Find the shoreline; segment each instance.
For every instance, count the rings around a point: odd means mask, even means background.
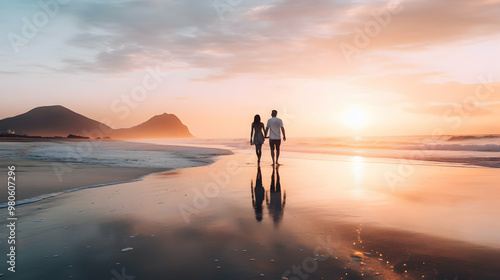
[[[322,157],[333,156],[343,156],[347,157],[358,156],[367,158],[387,160],[395,160],[399,162],[404,161],[402,164],[406,165],[421,164],[453,166],[460,166],[476,168],[492,168],[496,169],[500,168],[500,152],[490,151],[456,150],[438,149],[425,149],[425,146],[421,149],[411,148],[413,149],[363,148],[353,147],[348,150],[343,150],[333,151],[328,148],[324,149],[312,148],[308,146],[301,146],[301,138],[293,138],[281,144],[281,152],[314,155],[318,155]],[[212,139],[201,139],[187,140],[191,146],[198,146],[211,147],[212,145],[216,147],[224,146],[234,151],[249,151],[254,153],[253,149],[246,138],[230,138],[226,139],[220,139],[219,144],[215,145]],[[269,146],[266,141],[262,148],[269,154]],[[449,155],[454,152],[468,154],[465,156]],[[180,145],[173,138],[168,141],[174,145]],[[154,143],[154,140],[146,140],[147,143]],[[445,153],[440,155],[438,153]]]
[[[109,144],[125,144],[141,145],[159,148],[169,151],[173,150],[177,153],[183,153],[188,158],[195,158],[200,151],[204,151],[203,155],[207,155],[206,151],[214,151],[214,153],[208,153],[209,160],[198,161],[199,164],[169,168],[147,168],[113,167],[96,164],[69,163],[74,167],[70,174],[65,174],[68,178],[64,182],[55,180],[55,170],[50,171],[54,164],[69,164],[64,162],[37,160],[18,158],[12,160],[2,157],[0,165],[6,166],[12,162],[27,169],[17,171],[21,173],[21,185],[29,186],[17,194],[17,205],[23,205],[58,196],[62,194],[86,189],[95,188],[140,181],[149,175],[190,167],[194,167],[213,164],[218,156],[234,154],[239,148],[229,146],[225,149],[199,143],[199,145],[189,144],[185,145],[174,143],[168,143],[163,144],[143,142],[132,142],[120,140],[107,140],[44,138],[37,138],[25,141],[0,141],[6,143],[16,143],[22,145],[31,143],[38,144],[42,143],[59,144],[78,143],[92,141],[102,141]],[[379,159],[378,163],[401,164],[400,162],[391,161],[405,159],[404,157],[388,157],[371,155],[325,152],[319,152],[311,150],[300,152],[293,150],[289,150],[285,148],[282,152],[287,152],[290,158],[321,159],[333,156],[346,157],[346,159],[332,159],[340,162],[345,161],[350,163],[349,157],[363,157],[369,159]],[[496,167],[463,163],[459,162],[428,159],[424,160],[408,160],[412,165],[427,164],[433,166],[441,166],[434,163],[443,163],[443,166],[470,168],[489,168],[496,169]],[[0,209],[7,207],[7,199],[4,193],[0,193]],[[18,151],[17,154],[23,154],[33,147],[29,147],[24,151]],[[22,176],[24,173],[30,173],[30,177]],[[1,173],[0,180],[4,179],[5,174]],[[249,154],[254,154],[251,149]],[[313,156],[318,154],[320,158]]]
[[[27,154],[33,149],[42,149],[56,145],[73,145],[89,140],[75,140],[63,141],[45,139],[36,141],[7,142],[13,145],[3,147],[0,151],[0,166],[16,166],[16,199],[18,205],[30,203],[57,196],[61,194],[86,189],[139,181],[145,177],[152,174],[190,167],[212,164],[219,156],[232,154],[230,150],[146,144],[112,140],[105,144],[118,147],[127,152],[135,151],[139,154],[149,152],[166,153],[165,160],[169,160],[165,166],[159,167],[113,166],[101,164],[51,160],[30,158]],[[7,193],[3,191],[0,195],[0,209],[7,207]],[[0,180],[7,182],[7,172],[0,172]]]
[[[351,152],[333,151],[323,150],[319,151],[305,148],[299,151],[293,148],[282,145],[282,152],[298,153],[314,155],[333,156],[358,156],[367,158],[387,160],[402,160],[404,165],[414,164],[437,163],[447,166],[459,166],[477,168],[491,168],[496,169],[500,168],[500,155],[497,157],[467,157],[467,160],[452,157],[446,158],[426,154],[434,151],[428,150],[402,150],[400,151],[408,154],[396,155],[370,154],[373,151],[380,151],[385,149],[354,150]],[[58,143],[74,143],[89,142],[118,143],[128,142],[129,143],[138,143],[163,146],[203,149],[221,149],[233,152],[241,149],[241,147],[229,145],[215,145],[218,147],[211,147],[211,144],[203,143],[188,143],[184,144],[169,141],[181,140],[176,138],[168,139],[78,139],[47,137],[35,138],[11,137],[0,137],[0,142],[9,143],[27,143],[32,142],[37,143],[41,142]],[[158,144],[153,141],[167,141],[167,144]],[[198,140],[207,140],[205,139],[188,138],[187,141]],[[247,141],[242,138],[242,142]],[[267,151],[270,149],[262,149]]]

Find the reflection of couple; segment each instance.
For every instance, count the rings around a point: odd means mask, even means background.
[[[262,206],[264,199],[265,193],[265,189],[263,188],[261,170],[259,166],[258,168],[257,175],[255,183],[255,189],[253,186],[253,181],[251,181],[252,203],[252,204],[254,208],[257,221],[262,221]]]
[[[258,158],[258,163],[259,165],[262,153],[262,145],[270,130],[269,140],[273,164],[278,164],[279,154],[280,156],[281,134],[282,131],[283,135],[283,140],[286,141],[285,131],[282,120],[277,117],[277,111],[273,109],[272,114],[272,118],[268,120],[266,129],[261,121],[260,115],[256,115],[252,124],[251,129],[250,144],[255,145],[256,149],[256,153]],[[276,150],[276,160],[275,157],[275,148]]]
[[[275,225],[277,225],[282,219],[285,205],[286,201],[286,192],[284,192],[283,201],[281,195],[281,186],[279,173],[278,168],[273,169],[273,173],[271,178],[271,182],[270,191],[266,192],[262,184],[262,179],[261,170],[258,166],[256,181],[255,182],[255,189],[253,185],[253,180],[251,183],[252,200],[252,204],[254,208],[257,221],[262,221],[263,215],[263,203],[265,198],[267,207],[269,211],[269,213],[272,217]]]

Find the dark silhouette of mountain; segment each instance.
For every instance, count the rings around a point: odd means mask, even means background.
[[[92,138],[102,137],[100,138],[109,137],[117,139],[144,138],[192,138],[193,136],[185,125],[173,114],[166,114],[155,116],[146,122],[135,127],[115,130],[104,124],[86,117],[57,104],[56,106],[46,106],[34,108],[26,113],[14,117],[6,118],[0,121],[0,132],[14,131],[18,135],[25,134],[25,135],[49,137],[67,135],[71,134],[75,135],[88,136]]]
[[[69,134],[74,134],[81,135],[96,129],[104,131],[109,131],[113,129],[106,125],[91,119],[59,105],[54,106],[45,106],[35,108],[23,114],[13,117],[0,120],[0,131],[14,130],[18,134],[22,134],[42,136],[65,136]]]
[[[164,114],[155,116],[142,124],[129,128],[115,130],[109,135],[114,139],[120,139],[143,138],[147,139],[158,138],[192,138],[193,136],[187,127],[182,123],[178,117],[173,114],[164,113]]]

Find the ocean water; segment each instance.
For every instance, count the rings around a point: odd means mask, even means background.
[[[286,142],[282,142],[282,150],[297,153],[333,155],[356,156],[375,158],[382,158],[399,159],[409,163],[420,161],[428,162],[429,164],[444,163],[481,167],[500,168],[500,135],[464,135],[462,136],[402,136],[380,137],[349,137],[327,138],[289,138]],[[225,148],[241,152],[250,152],[254,149],[249,144],[249,139],[200,139],[178,140],[161,140],[163,144],[200,146],[209,147]],[[158,143],[158,139],[145,142]],[[263,149],[269,149],[266,141]]]
[[[187,149],[179,147],[175,148],[167,148],[161,145],[154,145],[145,143],[141,143],[114,141],[81,141],[77,142],[44,142],[43,144],[34,142],[28,147],[23,150],[6,156],[35,160],[54,162],[87,164],[90,165],[102,165],[112,167],[128,167],[168,169],[198,166],[211,163],[213,162],[213,156],[223,155],[228,154],[227,151],[211,149],[198,149],[191,151]]]
[[[483,136],[443,136],[439,137],[427,136],[376,137],[352,138],[340,138],[306,139],[294,141],[290,143],[289,150],[316,153],[321,153],[345,155],[353,155],[367,157],[374,157],[400,159],[410,162],[417,161],[448,163],[500,168],[500,136],[492,135],[485,135]]]
[[[243,153],[253,153],[254,147],[250,145],[248,139],[235,138],[233,139],[181,139],[139,140],[127,142],[113,141],[94,142],[90,141],[74,142],[46,142],[42,144],[33,143],[23,151],[4,155],[36,160],[90,164],[96,164],[114,167],[163,168],[179,168],[202,165],[213,162],[213,156],[229,154],[223,149]],[[466,135],[464,136],[415,136],[335,138],[291,138],[282,143],[282,151],[297,154],[312,154],[354,156],[397,159],[410,162],[417,161],[424,161],[431,163],[440,163],[459,164],[480,167],[500,168],[500,135]],[[203,147],[190,152],[184,147]],[[184,146],[166,149],[165,145]],[[268,151],[267,140],[263,149]]]

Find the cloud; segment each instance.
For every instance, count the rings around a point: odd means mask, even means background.
[[[390,23],[380,32],[380,36],[371,42],[370,49],[399,50],[406,50],[410,51],[425,50],[436,44],[449,44],[453,42],[469,41],[497,34],[500,21],[500,2],[488,0],[469,1],[465,0],[427,0],[423,1],[401,1],[401,12],[391,15]],[[346,22],[340,27],[343,31],[352,33],[354,27],[365,28],[369,22],[375,20],[374,14],[387,14],[387,8],[380,4],[366,5],[350,21]],[[331,37],[335,40],[339,38]]]
[[[0,75],[16,75],[21,73],[10,71],[0,71]]]
[[[355,37],[354,29],[358,27],[362,29],[375,18],[373,14],[387,12],[389,3],[385,1],[359,2],[320,0],[308,1],[298,0],[255,2],[247,1],[227,12],[224,22],[219,19],[212,1],[180,0],[161,1],[157,0],[116,2],[80,1],[66,8],[76,20],[80,31],[67,44],[93,52],[90,57],[70,57],[62,59],[68,68],[74,71],[125,72],[173,59],[185,62],[191,67],[214,70],[215,74],[207,77],[208,80],[227,78],[240,74],[257,74],[276,77],[339,77],[363,73],[366,66],[381,65],[379,70],[388,71],[411,67],[394,63],[388,67],[382,64],[393,59],[380,51],[403,52],[416,52],[425,50],[433,46],[466,41],[470,42],[498,33],[500,6],[499,1],[433,0],[407,1],[401,2],[402,12],[391,15],[390,21],[363,51],[363,58],[350,65],[339,47],[340,43],[352,43]],[[377,56],[381,64],[370,64]]]

